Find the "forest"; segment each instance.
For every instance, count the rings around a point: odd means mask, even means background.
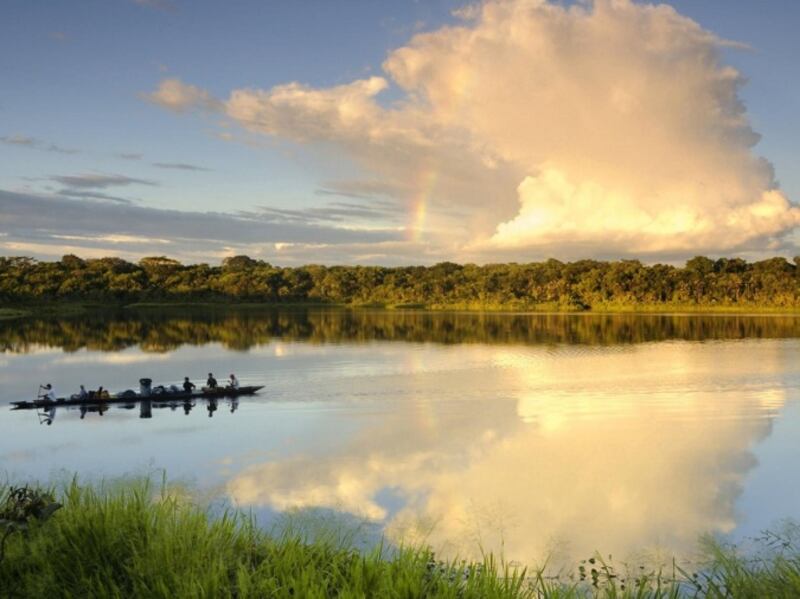
[[[147,257],[135,263],[114,257],[87,259],[68,254],[58,261],[41,261],[26,257],[0,257],[0,303],[6,306],[72,301],[122,304],[172,302],[301,303],[442,308],[478,308],[599,310],[621,308],[676,307],[721,308],[753,307],[777,309],[800,309],[800,256],[791,261],[778,257],[752,263],[738,258],[714,260],[700,255],[687,261],[683,267],[664,264],[647,265],[637,260],[563,262],[553,259],[541,262],[474,265],[445,262],[430,266],[408,266],[402,267],[309,265],[298,267],[280,267],[242,255],[224,259],[219,267],[206,264],[184,264],[166,257]]]

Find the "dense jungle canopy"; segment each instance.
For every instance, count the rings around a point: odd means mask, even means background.
[[[739,259],[695,257],[681,267],[663,264],[646,265],[637,260],[563,262],[553,259],[542,262],[475,265],[446,262],[427,267],[325,266],[278,267],[243,255],[225,259],[219,267],[206,264],[185,265],[165,257],[149,257],[134,263],[118,258],[83,259],[70,254],[57,261],[40,261],[25,257],[0,257],[0,301],[7,305],[57,301],[83,301],[124,303],[174,301],[218,301],[287,303],[306,302],[340,304],[421,305],[429,307],[479,307],[595,309],[618,306],[683,305],[712,306],[753,306],[783,308],[800,308],[800,256],[791,261],[778,257],[752,263]]]

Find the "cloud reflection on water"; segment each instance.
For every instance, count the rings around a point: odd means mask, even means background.
[[[752,447],[771,433],[772,421],[786,401],[785,389],[770,387],[768,374],[778,372],[791,357],[780,344],[762,345],[757,362],[748,343],[713,344],[663,343],[639,345],[623,351],[496,347],[478,347],[484,367],[463,369],[461,352],[450,355],[448,368],[440,368],[436,377],[448,376],[450,392],[496,389],[503,397],[481,392],[479,398],[454,407],[426,394],[425,372],[408,379],[408,386],[418,385],[420,393],[325,454],[306,453],[247,467],[228,482],[228,492],[238,504],[282,510],[325,507],[383,523],[391,540],[424,541],[447,553],[474,557],[481,549],[504,550],[508,558],[537,562],[549,552],[583,558],[596,550],[622,555],[658,548],[681,554],[691,552],[701,532],[727,533],[734,529],[740,516],[735,509],[745,478],[756,463]],[[382,499],[387,491],[401,500],[398,507]]]
[[[82,352],[75,354],[62,356],[54,359],[52,364],[102,364],[117,365],[140,364],[140,363],[149,364],[156,361],[167,361],[171,359],[171,354],[145,354],[137,352],[129,352],[107,353],[103,354]]]

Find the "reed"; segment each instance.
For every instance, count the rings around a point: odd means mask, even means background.
[[[781,597],[800,597],[800,554],[792,544],[757,559],[741,557],[734,548],[714,544],[700,573],[689,573],[677,568],[622,576],[599,557],[590,559],[574,574],[552,577],[509,564],[489,554],[481,562],[439,561],[429,549],[378,547],[362,553],[328,535],[311,540],[291,531],[271,536],[258,528],[250,516],[230,509],[217,514],[191,502],[190,496],[164,484],[141,481],[84,485],[73,481],[54,494],[63,507],[46,521],[30,523],[25,533],[10,535],[0,569],[0,597],[233,597],[340,598],[373,597],[404,598],[427,597],[458,598],[560,598]],[[0,502],[9,496],[0,491]]]

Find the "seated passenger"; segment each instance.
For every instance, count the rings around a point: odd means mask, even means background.
[[[228,383],[228,387],[235,390],[239,389],[239,382],[238,380],[233,373],[231,373],[229,379]]]
[[[214,377],[212,373],[209,373],[206,385],[207,388],[212,390],[217,388],[218,386],[217,380]]]
[[[80,389],[77,395],[79,399],[84,400],[88,398],[88,393],[83,384],[80,384]]]
[[[194,390],[196,386],[190,381],[189,377],[185,377],[183,384],[183,388],[184,392],[189,393],[190,393]]]

